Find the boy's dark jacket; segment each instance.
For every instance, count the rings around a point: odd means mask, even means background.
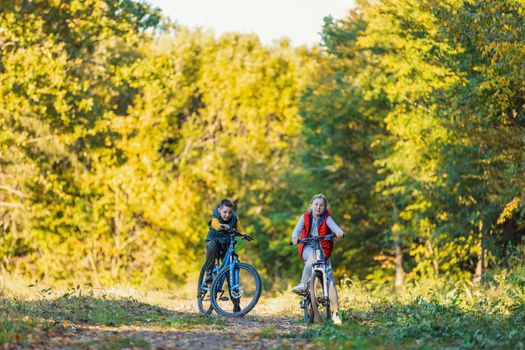
[[[232,213],[232,217],[228,221],[224,221],[218,212],[219,206],[217,205],[214,209],[211,217],[208,223],[209,227],[209,231],[207,236],[206,241],[214,239],[215,240],[220,240],[222,244],[229,244],[229,235],[226,234],[225,231],[217,231],[211,226],[211,222],[213,218],[217,218],[221,224],[226,224],[231,227],[235,228],[237,223],[237,217],[235,212]]]

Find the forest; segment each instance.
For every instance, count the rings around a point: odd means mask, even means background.
[[[3,274],[49,283],[87,284],[107,288],[116,284],[167,290],[194,280],[204,261],[205,242],[211,211],[223,197],[231,199],[242,225],[256,241],[240,246],[240,256],[258,268],[266,291],[284,290],[299,277],[302,266],[294,249],[288,246],[293,229],[315,193],[327,195],[335,222],[345,231],[345,239],[337,241],[332,259],[337,277],[374,289],[405,290],[425,280],[488,286],[507,284],[522,291],[525,286],[525,208],[523,200],[525,195],[525,2],[518,0],[359,0],[344,18],[325,17],[317,46],[294,46],[286,37],[267,46],[254,34],[227,33],[217,37],[211,30],[183,28],[147,2],[132,0],[4,0],[0,6],[0,270]]]

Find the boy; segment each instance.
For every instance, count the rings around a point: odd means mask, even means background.
[[[209,285],[212,281],[212,271],[216,257],[222,258],[227,251],[230,241],[229,235],[226,233],[230,228],[234,228],[240,233],[244,234],[244,230],[239,221],[233,209],[233,203],[228,199],[223,199],[214,209],[208,224],[210,228],[206,240],[206,276],[205,283]]]

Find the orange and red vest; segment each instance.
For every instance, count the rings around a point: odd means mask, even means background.
[[[311,210],[303,214],[304,224],[299,238],[303,239],[308,237],[311,229],[312,219],[313,215]],[[328,235],[332,233],[331,229],[327,226],[327,220],[330,216],[330,213],[327,209],[325,213],[321,218],[323,218],[319,224],[318,231],[318,236],[323,236]],[[321,244],[325,257],[325,258],[329,258],[333,250],[334,243],[330,240],[321,240]],[[301,259],[304,247],[304,243],[298,244],[298,253]]]

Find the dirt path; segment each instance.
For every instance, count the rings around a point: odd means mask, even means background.
[[[298,299],[287,298],[263,299],[251,313],[241,318],[223,318],[215,315],[203,320],[198,314],[195,302],[191,300],[177,300],[176,304],[170,306],[176,326],[158,326],[139,325],[107,326],[71,323],[67,322],[50,327],[50,331],[35,344],[35,348],[56,349],[195,349],[203,350],[214,349],[306,349],[313,348],[306,338],[299,336],[309,327],[302,322]],[[183,321],[177,325],[177,318]]]
[[[221,328],[205,326],[193,327],[191,329],[163,327],[136,327],[130,326],[114,327],[84,326],[66,331],[62,336],[50,340],[49,345],[62,343],[66,349],[73,346],[89,348],[88,343],[93,342],[92,347],[97,349],[101,341],[106,341],[120,339],[141,339],[149,343],[152,349],[270,349],[274,348],[285,349],[304,349],[309,347],[305,339],[289,337],[303,331],[306,327],[287,317],[270,317],[250,316],[242,319],[227,320]]]

